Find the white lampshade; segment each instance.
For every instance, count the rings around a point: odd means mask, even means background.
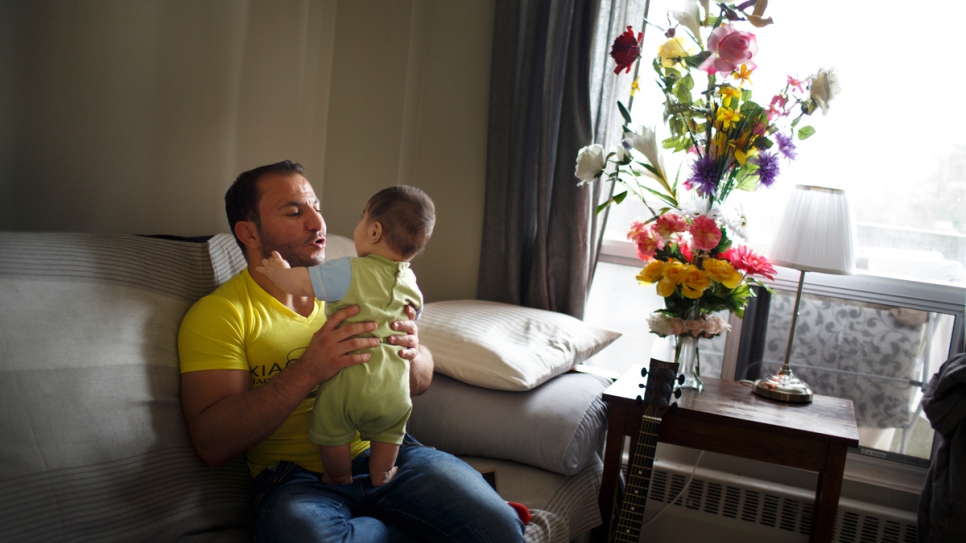
[[[775,237],[766,256],[772,264],[804,271],[831,274],[854,274],[853,226],[850,207],[846,194],[843,190],[822,187],[798,185],[792,194]]]

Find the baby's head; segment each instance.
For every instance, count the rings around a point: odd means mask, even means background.
[[[415,187],[403,185],[397,185],[382,190],[369,199],[364,212],[364,216],[354,234],[357,249],[370,238],[366,236],[375,222],[381,224],[381,238],[391,250],[405,260],[409,260],[422,251],[432,234],[435,222],[435,207],[433,202],[425,192]]]

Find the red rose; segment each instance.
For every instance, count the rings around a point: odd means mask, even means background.
[[[615,70],[615,74],[619,74],[622,69],[629,73],[633,64],[640,57],[640,41],[642,38],[642,33],[638,33],[636,39],[631,26],[628,26],[625,32],[616,38],[613,44],[610,55],[617,63]]]

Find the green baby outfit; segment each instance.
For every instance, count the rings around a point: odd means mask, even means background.
[[[360,258],[343,258],[308,268],[316,297],[327,302],[325,307],[327,316],[347,306],[358,305],[361,311],[343,323],[374,321],[379,327],[369,335],[381,338],[380,346],[369,350],[371,357],[368,362],[343,369],[334,377],[320,386],[313,412],[309,437],[315,443],[328,446],[342,445],[351,442],[357,429],[363,439],[401,445],[412,406],[409,384],[409,362],[398,355],[400,347],[388,343],[388,335],[401,334],[391,329],[392,322],[409,319],[404,308],[408,305],[417,310],[422,309],[423,299],[408,262],[395,262],[376,254]]]

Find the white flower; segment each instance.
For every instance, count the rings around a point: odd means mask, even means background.
[[[683,11],[671,10],[671,14],[679,23],[687,28],[703,50],[704,46],[701,38],[700,27],[701,18],[699,12],[697,0],[686,0]]]
[[[829,105],[829,101],[837,95],[841,90],[834,69],[820,69],[817,74],[811,76],[810,92],[812,100],[822,109],[823,115],[826,115]]]
[[[679,202],[679,209],[687,217],[692,219],[698,216],[708,214],[709,212],[709,203],[707,199],[703,198],[693,198]]]
[[[624,132],[624,142],[645,156],[649,165],[657,171],[657,174],[647,169],[645,174],[663,182],[665,181],[665,171],[663,159],[660,153],[660,148],[658,144],[655,130],[647,127],[641,126],[639,130],[640,133],[628,132]]]
[[[575,176],[580,180],[579,186],[587,183],[592,182],[600,176],[604,169],[605,163],[605,158],[602,145],[595,143],[582,148],[579,152],[576,162]]]
[[[732,238],[736,236],[744,239],[748,239],[746,227],[748,223],[747,216],[741,203],[737,203],[726,206],[716,209],[714,218],[721,221],[727,229]]]
[[[671,318],[662,313],[653,313],[647,320],[650,330],[654,333],[661,337],[664,337],[672,334],[673,332],[671,324],[672,320]]]

